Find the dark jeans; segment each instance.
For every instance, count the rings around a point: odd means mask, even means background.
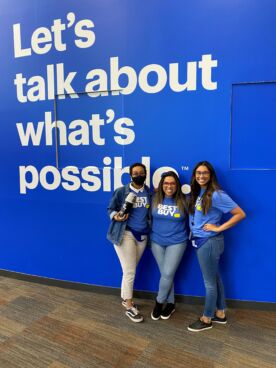
[[[214,316],[216,309],[223,310],[226,308],[224,290],[223,284],[221,278],[219,274],[219,263],[220,257],[224,250],[224,239],[222,234],[212,237],[201,247],[197,251],[197,255],[202,273],[204,281],[206,292],[205,304],[204,311],[203,315],[210,318]]]

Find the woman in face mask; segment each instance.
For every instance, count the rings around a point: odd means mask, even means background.
[[[146,179],[146,166],[140,163],[134,163],[130,168],[131,183],[117,189],[114,192],[108,208],[108,212],[111,220],[111,223],[108,232],[107,237],[113,244],[121,265],[123,273],[121,288],[122,305],[126,309],[125,314],[134,322],[142,322],[143,318],[133,300],[133,287],[137,265],[146,247],[149,230],[149,210],[151,198],[150,190],[144,183]]]

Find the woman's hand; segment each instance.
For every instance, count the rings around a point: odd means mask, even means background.
[[[218,226],[214,224],[206,224],[203,226],[203,230],[207,231],[220,232],[221,230],[220,231],[220,226]]]
[[[246,217],[246,215],[244,211],[239,207],[237,207],[232,210],[232,211],[229,212],[233,215],[232,216],[229,220],[222,224],[218,226],[213,224],[205,224],[202,228],[206,231],[221,232],[226,230],[232,227],[240,221]]]
[[[118,213],[116,214],[115,214],[113,218],[115,221],[122,222],[127,220],[129,216],[129,214],[124,214],[124,216],[122,217],[119,216],[119,213]]]

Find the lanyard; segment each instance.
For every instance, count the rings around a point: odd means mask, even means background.
[[[201,207],[202,202],[205,192],[204,192],[201,197],[199,195],[197,198],[195,205],[195,210],[196,210],[199,205]],[[192,217],[191,224],[193,226],[194,226],[194,222],[195,212],[194,213]]]

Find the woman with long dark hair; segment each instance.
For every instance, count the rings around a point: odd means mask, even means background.
[[[188,326],[188,330],[193,331],[200,331],[212,328],[212,322],[223,324],[227,324],[227,319],[225,313],[225,300],[223,284],[219,274],[219,261],[224,249],[224,243],[223,232],[235,225],[245,217],[245,213],[225,192],[220,189],[214,168],[208,161],[202,161],[197,164],[193,171],[191,182],[191,192],[189,204],[189,219],[191,234],[192,245],[196,248],[197,255],[204,281],[206,293],[204,312],[202,316],[195,322]],[[222,214],[230,213],[232,216],[226,221],[221,224]]]
[[[178,267],[186,248],[188,236],[186,228],[187,209],[185,197],[181,191],[181,185],[178,177],[175,172],[169,171],[162,175],[157,191],[154,196],[152,203],[152,221],[151,244],[151,249],[159,268],[161,276],[159,283],[159,288],[154,309],[151,314],[152,320],[157,320],[161,317],[163,319],[168,319],[175,310],[175,306],[174,287],[173,282],[175,273]]]

